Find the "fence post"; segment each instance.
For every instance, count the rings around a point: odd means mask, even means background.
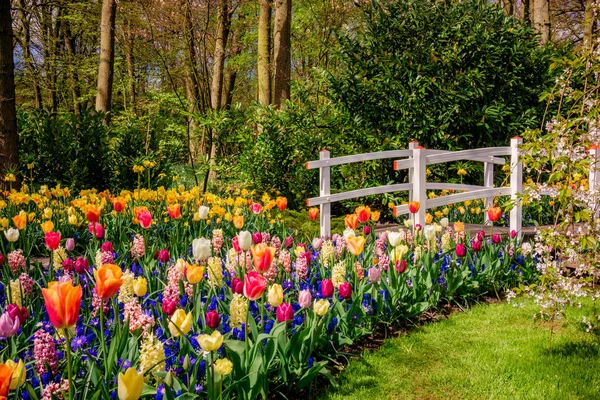
[[[426,190],[426,155],[425,148],[421,146],[418,146],[413,149],[413,180],[412,201],[416,201],[420,203],[420,207],[415,216],[415,224],[420,224],[423,228],[425,224],[426,200],[427,195]]]
[[[331,232],[330,226],[331,210],[331,204],[328,202],[320,205],[320,233],[321,237],[326,236],[330,236]],[[323,166],[319,168],[320,176],[320,195],[321,197],[330,195],[330,166]],[[320,151],[320,160],[326,160],[330,158],[330,152],[325,149]]]
[[[487,188],[494,188],[494,168],[493,157],[490,157],[490,162],[484,162],[484,186]],[[484,208],[487,212],[493,205],[493,197],[487,197],[484,201]],[[484,222],[487,226],[490,224],[488,213],[484,211]]]
[[[412,167],[408,169],[408,180],[410,184],[413,184],[414,168],[412,168]],[[414,150],[415,148],[419,146],[419,145],[418,141],[410,141],[408,145],[408,149],[410,150]],[[409,201],[413,201],[413,191],[411,190],[410,189],[408,195]]]
[[[588,190],[591,192],[595,192],[599,189],[600,179],[600,148],[597,144],[590,145],[589,153],[592,160],[591,161],[589,169],[588,186]],[[594,204],[594,212],[596,217],[598,217],[600,213],[600,210],[598,210],[598,204]],[[592,196],[597,196],[593,193]]]
[[[519,160],[519,150],[520,146],[523,142],[522,138],[518,137],[513,137],[511,140],[511,158],[510,163],[511,167],[510,184],[511,200],[513,203],[513,207],[510,212],[510,232],[516,231],[519,239],[521,238],[522,220],[522,203],[519,196],[523,193],[522,171],[523,167],[522,164]]]

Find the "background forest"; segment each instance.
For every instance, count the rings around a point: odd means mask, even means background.
[[[539,100],[554,84],[553,61],[569,58],[591,41],[597,27],[593,0],[462,1],[436,0],[375,1],[357,0],[0,0],[1,71],[0,115],[3,172],[27,183],[67,185],[71,188],[130,189],[142,185],[196,185],[217,191],[232,185],[287,195],[291,206],[300,206],[317,191],[317,172],[304,170],[305,161],[317,158],[319,149],[328,148],[334,156],[363,152],[404,148],[411,139],[427,147],[445,149],[506,145],[509,138],[539,125],[546,106]],[[334,170],[334,189],[349,190],[406,179],[388,163],[373,162]],[[454,169],[432,170],[432,174],[447,181],[478,175],[467,166],[470,175],[457,177]],[[15,95],[10,95],[10,79],[14,81]]]

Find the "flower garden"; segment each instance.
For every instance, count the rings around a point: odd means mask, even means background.
[[[450,223],[445,216],[428,225],[376,232],[378,213],[362,206],[345,218],[346,230],[329,237],[295,238],[286,224],[286,198],[257,197],[246,191],[215,196],[192,189],[123,191],[119,195],[91,190],[72,195],[67,188],[43,188],[37,192],[7,191],[0,202],[2,290],[3,313],[0,318],[1,358],[8,361],[0,366],[0,394],[11,398],[38,399],[238,398],[243,399],[298,393],[321,381],[335,382],[331,369],[340,353],[381,326],[396,326],[446,303],[466,304],[470,301],[534,281],[537,275],[529,244],[522,245],[514,238],[481,232],[470,238],[461,222]],[[492,222],[500,219],[501,209],[495,207],[487,211]],[[307,220],[319,217],[317,207],[304,215]],[[419,203],[410,203],[411,212],[419,208]]]

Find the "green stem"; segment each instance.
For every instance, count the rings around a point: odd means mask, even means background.
[[[74,400],[75,398],[73,377],[72,376],[72,362],[71,345],[69,336],[69,332],[67,328],[63,329],[63,330],[66,341],[67,359],[68,378],[69,382],[69,399]]]
[[[104,311],[104,299],[101,299],[101,303],[99,311],[100,313],[99,321],[100,319],[99,334],[101,342],[102,354],[105,359],[106,360],[108,356],[106,348],[106,346],[104,334],[104,315],[103,317]],[[107,373],[108,364],[107,360],[106,362],[105,360],[105,370]]]

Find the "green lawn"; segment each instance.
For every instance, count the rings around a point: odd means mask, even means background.
[[[340,387],[329,391],[322,399],[540,399],[600,399],[600,340],[582,330],[579,322],[588,309],[569,310],[568,318],[572,323],[559,325],[555,330],[550,351],[548,351],[549,328],[532,322],[532,316],[537,308],[529,301],[521,308],[505,303],[477,305],[467,312],[454,314],[448,319],[426,325],[403,336],[388,340],[378,351],[365,353],[358,359],[351,361],[340,377]]]

